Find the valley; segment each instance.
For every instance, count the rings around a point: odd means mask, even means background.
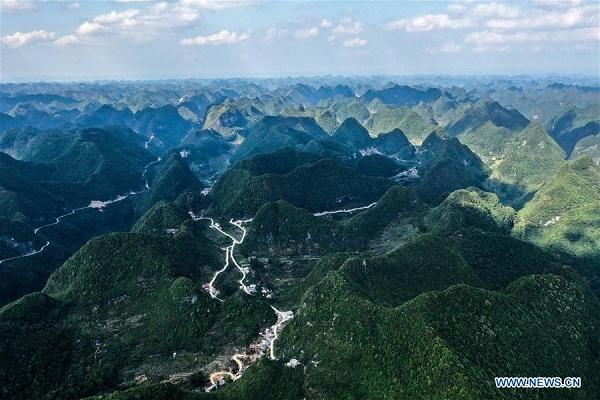
[[[495,398],[554,398],[552,392],[493,388],[493,376],[580,376],[584,387],[567,393],[573,399],[595,398],[600,389],[597,371],[600,366],[600,227],[598,223],[600,168],[594,152],[600,92],[588,90],[589,80],[557,77],[449,77],[433,79],[372,76],[289,79],[176,80],[147,82],[0,84],[0,398],[188,399]]]

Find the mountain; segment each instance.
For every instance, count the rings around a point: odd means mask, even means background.
[[[41,289],[52,272],[90,238],[103,233],[128,229],[136,220],[133,192],[144,190],[144,171],[155,157],[144,148],[142,138],[129,129],[116,127],[82,129],[76,132],[51,131],[47,132],[29,128],[18,131],[6,131],[0,139],[3,150],[37,162],[17,160],[0,151],[0,230],[11,229],[18,223],[19,231],[26,229],[28,233],[13,234],[7,238],[11,251],[1,260],[10,259],[3,262],[0,271],[2,286],[0,301],[2,305],[32,291]],[[106,208],[91,208],[90,203],[95,200],[103,202],[118,200]],[[138,207],[138,212],[143,212],[142,207]]]
[[[308,164],[299,164],[309,160],[314,160],[314,156],[302,154],[292,156],[297,161],[289,166],[293,168],[256,171],[253,167],[254,162],[242,163],[231,168],[217,181],[210,194],[215,211],[220,215],[239,217],[248,217],[254,215],[263,204],[282,199],[296,206],[315,212],[350,207],[363,206],[377,200],[389,188],[394,185],[391,181],[376,177],[368,177],[361,175],[351,168],[343,166],[330,159],[324,159]],[[275,159],[279,159],[290,150],[274,153]]]
[[[157,108],[145,108],[135,114],[132,126],[135,130],[145,136],[149,144],[156,148],[165,150],[178,145],[191,128],[191,124],[180,116],[177,108],[171,105],[167,105]]]
[[[162,200],[169,201],[175,201],[179,195],[183,193],[199,191],[205,187],[191,171],[189,167],[183,160],[179,153],[172,153],[158,171],[156,177],[153,181],[150,190],[145,194],[147,206],[141,209],[147,209],[152,205]]]
[[[5,153],[0,153],[0,168],[2,172],[0,176],[0,189],[3,193],[0,197],[0,217],[11,220],[18,220],[31,223],[35,221],[39,222],[55,213],[59,213],[67,205],[65,200],[53,193],[43,186],[43,182],[49,180],[51,173],[44,165],[15,160]],[[41,183],[33,181],[40,179]]]
[[[355,152],[361,149],[365,149],[370,146],[372,139],[366,129],[354,118],[347,118],[332,135],[332,139],[347,146]]]
[[[550,135],[564,150],[569,155],[570,155],[578,141],[586,137],[600,134],[600,104],[594,104],[582,109],[572,106],[563,108],[560,113],[550,120],[548,124],[548,131]]]
[[[563,164],[536,193],[519,213],[518,221],[515,227],[515,235],[561,255],[564,261],[578,266],[583,275],[589,278],[596,292],[600,292],[600,257],[598,251],[600,247],[600,212],[600,168],[587,156],[582,156],[576,160]]]
[[[229,159],[234,152],[235,146],[233,145],[216,132],[208,130],[193,130],[187,135],[179,146],[170,151],[179,153],[190,169],[199,179],[210,184],[215,180],[215,178],[227,168]]]
[[[487,122],[491,122],[495,127],[503,127],[513,132],[517,132],[523,130],[529,125],[529,121],[517,109],[507,109],[503,107],[497,102],[483,102],[471,108],[465,109],[462,116],[445,128],[449,135],[453,137],[458,136],[476,130]]]
[[[482,188],[483,182],[487,175],[487,171],[481,160],[466,146],[456,138],[449,139],[439,130],[430,134],[421,146],[421,160],[418,171],[421,178],[414,183],[421,198],[427,202],[436,204],[441,202],[447,195],[455,190],[473,186]]]
[[[360,123],[364,123],[371,115],[369,109],[365,106],[364,102],[358,99],[350,99],[352,100],[341,102],[343,101],[334,102],[330,109],[335,112],[336,117],[337,121],[342,122],[349,118],[353,118],[360,122]]]
[[[304,209],[294,206],[283,200],[266,204],[259,209],[250,226],[247,242],[243,244],[244,252],[251,255],[272,254],[287,256],[325,255],[334,252],[352,252],[370,250],[377,251],[390,245],[384,241],[390,240],[396,245],[417,235],[420,228],[424,229],[424,218],[429,208],[418,197],[412,189],[395,186],[387,191],[375,205],[366,210],[349,213],[350,217],[341,221],[322,216],[316,216]]]
[[[600,174],[595,127],[600,92],[595,77],[462,76],[344,77],[329,75],[315,78],[293,77],[128,81],[0,83],[0,399],[334,399],[511,399],[600,399]],[[581,377],[581,389],[497,389],[494,377],[541,377]]]
[[[502,205],[495,194],[486,192],[476,188],[468,188],[455,191],[448,196],[439,206],[432,210],[428,218],[432,233],[440,235],[448,234],[462,228],[475,227],[485,231],[494,232],[502,234],[510,234],[516,219],[516,212],[510,207]]]
[[[9,129],[13,129],[20,128],[26,125],[26,121],[25,118],[16,118],[5,113],[0,113],[0,134],[4,132]]]
[[[19,123],[20,126],[32,126],[39,129],[49,129],[56,128],[67,127],[70,125],[69,120],[58,114],[53,115],[51,111],[47,110],[43,107],[37,106],[31,103],[19,103],[7,113],[9,116],[13,117],[13,123]]]
[[[435,125],[426,121],[418,114],[407,107],[401,107],[397,108],[383,105],[377,108],[365,123],[365,126],[372,135],[376,136],[382,133],[386,133],[398,129],[402,130],[411,143],[418,146],[422,144],[423,140],[435,129]]]
[[[325,110],[320,112],[315,116],[315,120],[320,127],[328,134],[333,134],[338,127],[338,123],[335,116],[328,110]]]
[[[177,229],[177,234],[161,236],[138,233],[113,234],[92,240],[53,274],[43,292],[32,294],[0,310],[0,347],[6,350],[1,353],[0,384],[4,396],[15,398],[71,398],[90,395],[125,382],[125,386],[135,385],[135,376],[145,375],[150,382],[158,382],[196,360],[208,360],[210,352],[219,350],[228,343],[244,346],[256,335],[260,328],[273,323],[273,312],[262,299],[234,295],[222,302],[214,302],[201,288],[201,284],[209,279],[210,271],[220,264],[220,251],[203,236],[204,227],[187,218]],[[19,354],[26,355],[31,362],[28,367],[19,362]],[[173,352],[180,354],[173,365]],[[223,337],[214,332],[230,332]]]
[[[410,106],[415,105],[422,101],[428,102],[432,102],[438,99],[442,94],[441,90],[434,88],[423,90],[406,86],[394,85],[394,86],[379,90],[369,90],[361,97],[364,101],[369,102],[375,99],[379,99],[387,104],[401,105],[406,105]]]
[[[583,155],[587,155],[591,157],[597,165],[600,165],[600,134],[593,136],[588,136],[578,141],[573,150],[570,157],[571,160],[578,158]]]
[[[217,132],[230,141],[234,141],[246,136],[248,132],[264,115],[257,107],[263,106],[250,101],[246,98],[245,101],[225,104],[214,104],[209,106],[204,117],[203,128],[213,130]]]
[[[510,143],[505,150],[502,158],[491,167],[490,185],[499,196],[515,202],[520,203],[524,197],[538,189],[560,168],[566,157],[565,153],[538,122],[533,122]]]
[[[229,161],[233,164],[241,159],[250,157],[256,154],[270,153],[286,147],[301,151],[307,145],[312,141],[330,138],[311,118],[288,117],[264,117],[259,123],[254,126],[244,141],[238,148]]]
[[[396,307],[377,305],[357,292],[358,286],[346,278],[342,270],[330,273],[303,297],[301,309],[282,334],[279,348],[284,360],[295,358],[306,367],[303,387],[306,392],[325,398],[337,398],[349,393],[361,398],[383,398],[388,395],[398,399],[423,398],[518,398],[523,389],[496,389],[490,382],[496,376],[536,376],[538,368],[553,376],[586,375],[590,383],[584,392],[573,393],[579,399],[597,394],[599,382],[593,371],[597,364],[598,333],[598,302],[578,281],[552,274],[524,276],[502,290],[486,290],[467,285],[453,285],[444,290],[422,294]],[[572,302],[572,296],[577,296],[577,308],[566,316],[560,305]],[[370,260],[365,260],[369,279],[381,276],[376,262],[370,269]],[[397,289],[395,280],[377,279],[377,284],[386,283],[386,288]],[[573,351],[564,357],[554,351],[557,342],[560,348],[568,348]],[[373,282],[360,281],[364,291],[379,287]],[[577,331],[577,337],[565,335],[563,329]],[[540,392],[540,398],[552,398],[553,394]]]
[[[134,115],[129,108],[125,108],[118,110],[110,105],[104,104],[93,113],[93,117],[98,119],[102,121],[102,125],[123,125],[127,126],[133,119]]]

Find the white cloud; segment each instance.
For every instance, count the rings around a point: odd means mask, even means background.
[[[451,4],[446,8],[449,13],[455,14],[459,14],[464,13],[467,9],[464,5],[458,4]]]
[[[342,46],[347,47],[362,47],[367,45],[368,44],[368,40],[366,39],[362,39],[358,37],[355,38],[347,40],[342,43]]]
[[[325,19],[323,19],[320,25],[321,28],[328,29],[332,28],[333,24],[332,22]]]
[[[248,1],[226,0],[217,1],[213,0],[181,0],[182,3],[196,8],[203,9],[214,10],[216,11],[226,9],[237,8],[249,6],[256,4],[256,1]]]
[[[104,30],[107,30],[107,27],[95,22],[90,22],[86,21],[78,27],[76,33],[79,35],[86,36],[95,34]]]
[[[268,40],[273,40],[278,34],[279,33],[277,29],[275,28],[269,28],[265,33],[265,39]]]
[[[37,9],[37,8],[33,1],[15,0],[0,0],[0,11],[4,13],[5,12],[9,12],[29,11]]]
[[[191,26],[200,19],[200,13],[195,9],[183,3],[153,2],[142,8],[134,8],[119,12],[113,11],[106,14],[99,15],[90,20],[82,22],[74,33],[66,36],[65,40],[59,39],[61,45],[75,43],[87,43],[104,39],[118,37],[129,39],[137,42],[149,41],[167,32],[172,32],[182,28]]]
[[[541,8],[550,9],[561,9],[568,8],[582,4],[584,2],[581,0],[559,0],[561,1],[555,0],[535,0],[535,5]]]
[[[73,10],[79,9],[80,7],[80,3],[76,2],[69,4],[68,9]]]
[[[454,19],[447,14],[428,14],[428,15],[416,17],[409,19],[402,19],[390,22],[384,25],[384,30],[404,30],[408,32],[422,32],[431,31],[435,29],[462,29],[475,27],[476,23],[472,19],[467,17]]]
[[[357,21],[353,21],[352,18],[345,18],[335,27],[331,30],[333,35],[357,35],[364,32],[363,24]]]
[[[113,11],[108,14],[98,16],[93,19],[94,23],[108,24],[123,23],[123,22],[131,24],[136,23],[132,20],[139,14],[139,10],[135,9],[131,9],[121,12],[117,12]]]
[[[180,40],[180,44],[185,45],[197,45],[201,46],[208,45],[213,46],[228,45],[238,43],[249,39],[250,35],[249,33],[238,34],[235,32],[231,32],[227,30],[224,30],[216,34],[205,36],[199,36],[195,38],[188,38]]]
[[[298,30],[294,33],[294,37],[298,39],[306,39],[318,36],[319,34],[319,28],[317,27],[313,27],[311,28],[310,28]]]
[[[450,41],[445,43],[442,46],[433,48],[427,49],[427,52],[432,53],[456,53],[462,50],[463,46],[459,44]]]
[[[63,46],[75,44],[79,43],[79,40],[77,36],[73,34],[69,34],[71,35],[66,35],[55,41],[54,44],[59,46]]]
[[[54,32],[48,32],[44,30],[36,30],[36,31],[25,33],[17,32],[12,35],[4,36],[1,40],[4,45],[11,49],[14,49],[35,43],[53,41],[55,34]]]
[[[553,29],[576,28],[598,26],[600,10],[600,5],[596,4],[586,6],[557,10],[538,10],[529,16],[524,18],[504,19],[490,19],[486,24],[488,28],[500,30],[509,29]]]
[[[519,7],[513,6],[509,6],[498,3],[492,2],[494,3],[479,4],[474,8],[472,12],[475,17],[480,18],[487,18],[491,17],[504,18],[515,18],[520,15],[520,11]]]
[[[539,31],[535,32],[529,31],[519,31],[512,33],[502,33],[490,31],[472,32],[465,36],[464,43],[470,43],[474,45],[474,52],[489,51],[508,50],[513,45],[521,46],[521,45],[544,42],[550,44],[554,43],[559,44],[571,43],[569,44],[594,41],[600,41],[600,27],[596,28],[583,28],[570,30],[550,31]]]
[[[434,45],[426,51],[433,53],[450,53],[463,50],[467,43],[473,51],[502,51],[526,49],[531,50],[545,48],[559,43],[564,46],[568,44],[573,46],[580,43],[600,40],[600,2],[573,1],[537,1],[528,3],[490,2],[451,4],[446,7],[447,13],[422,15],[396,20],[383,25],[383,30],[403,30],[407,32],[427,32],[444,29],[461,29],[465,31],[462,45],[450,42],[440,45]],[[440,38],[431,37],[434,42]]]

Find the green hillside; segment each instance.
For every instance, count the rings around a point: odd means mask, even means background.
[[[186,219],[177,229],[177,233],[168,237],[138,233],[114,234],[93,239],[51,276],[43,293],[35,293],[2,309],[0,313],[0,348],[5,349],[1,352],[0,383],[4,396],[15,398],[79,398],[125,382],[125,386],[133,385],[135,376],[144,375],[156,384],[166,376],[184,370],[193,370],[198,362],[209,360],[213,351],[222,351],[223,347],[248,345],[262,327],[273,323],[273,312],[262,299],[235,294],[222,303],[212,300],[201,288],[201,284],[207,281],[212,271],[220,267],[221,252],[203,236],[203,224]],[[159,205],[146,219],[152,219],[165,205]],[[34,362],[26,365],[19,362],[21,354]],[[173,351],[180,354],[175,361],[172,356]]]
[[[248,217],[254,215],[263,204],[282,199],[296,206],[315,212],[332,210],[348,207],[362,206],[375,201],[389,188],[394,185],[391,181],[376,177],[367,177],[359,174],[352,169],[338,164],[332,160],[324,159],[310,164],[300,165],[288,172],[289,169],[282,169],[255,171],[243,164],[238,165],[228,170],[216,184],[210,194],[214,209],[218,214],[230,217]]]
[[[266,117],[254,126],[244,141],[238,148],[230,160],[231,165],[242,159],[258,154],[270,153],[283,148],[288,147],[299,150],[313,140],[329,138],[328,136],[316,123],[313,119],[309,118],[283,117]]]
[[[580,271],[591,280],[596,292],[600,289],[600,220],[600,168],[586,155],[576,160],[562,165],[555,174],[534,196],[519,213],[514,232],[515,235],[561,255],[568,262],[580,266]]]
[[[486,168],[480,158],[456,138],[448,139],[441,130],[430,134],[423,143],[421,161],[418,170],[421,177],[415,184],[419,196],[427,202],[435,204],[440,203],[449,194],[455,190],[472,186],[482,188],[482,184],[488,173]]]
[[[487,231],[505,234],[509,234],[514,226],[516,217],[516,213],[512,208],[502,205],[495,194],[489,193],[476,188],[469,188],[455,191],[451,194],[437,207],[429,214],[429,225],[432,232],[436,234],[447,234],[462,228],[475,227]]]
[[[548,132],[565,151],[570,156],[577,142],[584,138],[591,136],[600,134],[600,104],[592,104],[582,109],[571,105],[563,107],[558,114],[547,123]]]
[[[520,198],[536,191],[551,177],[556,173],[566,158],[566,154],[548,134],[539,123],[535,122],[516,137],[504,152],[503,157],[491,166],[490,186],[499,196],[510,201],[520,202]]]
[[[600,165],[600,133],[598,135],[586,137],[577,142],[571,154],[570,159],[573,160],[578,158],[583,155],[587,155],[593,159],[596,165]]]
[[[528,398],[533,393],[541,398],[554,398],[555,392],[494,389],[494,376],[537,376],[540,370],[552,376],[567,376],[575,374],[588,382],[587,388],[567,393],[574,398],[588,398],[596,394],[600,383],[596,374],[598,349],[598,301],[576,281],[555,275],[532,275],[520,279],[502,291],[491,291],[464,285],[454,285],[443,291],[425,293],[395,308],[376,305],[356,293],[356,285],[347,281],[340,272],[333,272],[306,294],[297,316],[282,334],[280,349],[284,359],[297,358],[305,367],[304,391],[314,398],[416,398]],[[577,303],[577,310],[567,311],[563,305]],[[567,354],[555,352],[556,347],[573,349]],[[571,329],[577,336],[564,334]]]
[[[292,205],[282,200],[264,205],[256,214],[250,227],[247,240],[243,245],[244,253],[253,255],[270,254],[291,256],[324,255],[334,252],[376,250],[382,247],[395,246],[415,236],[424,226],[424,218],[428,208],[411,189],[395,186],[387,191],[375,205],[368,209],[341,221],[325,216],[314,216],[311,212]],[[387,240],[392,243],[382,243]]]
[[[365,126],[373,136],[392,131],[395,129],[401,129],[413,145],[420,145],[435,128],[435,126],[426,121],[418,114],[407,107],[396,108],[389,106],[384,106],[379,109],[365,122]]]

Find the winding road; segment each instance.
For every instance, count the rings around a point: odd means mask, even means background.
[[[74,214],[78,211],[89,209],[96,209],[100,210],[108,205],[125,200],[126,198],[144,193],[150,189],[149,182],[146,176],[149,167],[152,165],[161,161],[161,157],[158,157],[158,159],[149,163],[145,166],[141,176],[144,181],[145,187],[142,191],[132,191],[125,195],[118,195],[115,199],[104,201],[92,200],[88,206],[81,207],[73,209],[69,212],[57,217],[54,222],[43,225],[34,229],[33,233],[37,235],[39,231],[50,226],[59,224],[63,218]],[[0,265],[4,262],[23,258],[35,255],[40,253],[50,245],[49,241],[39,249],[25,254],[0,260]]]
[[[224,249],[225,253],[225,262],[223,268],[215,272],[212,278],[208,284],[208,288],[211,298],[224,301],[217,296],[218,292],[213,286],[218,276],[226,270],[232,262],[242,274],[242,278],[238,281],[242,290],[250,295],[250,291],[244,283],[246,276],[246,271],[237,262],[234,256],[234,249],[236,245],[242,244],[246,236],[247,232],[243,225],[252,221],[252,219],[234,221],[230,219],[229,223],[239,228],[242,232],[242,237],[238,239],[232,235],[224,231],[219,224],[209,217],[197,216],[191,210],[189,213],[193,220],[206,220],[210,221],[210,227],[232,240],[232,244]],[[293,311],[281,311],[271,305],[271,306],[277,317],[277,322],[273,325],[265,330],[261,335],[268,345],[268,351],[270,359],[276,360],[275,347],[275,343],[278,338],[283,325],[294,317]],[[211,386],[205,389],[208,391],[215,389],[222,383],[221,379],[225,377],[229,377],[234,381],[240,378],[247,367],[240,359],[248,357],[245,353],[237,353],[232,356],[232,360],[238,365],[238,370],[235,374],[229,371],[218,371],[211,374],[210,377]],[[364,206],[354,208],[320,212],[312,214],[315,216],[320,216],[366,210],[374,206],[377,202]]]
[[[251,295],[251,292],[248,287],[244,282],[247,274],[245,269],[239,265],[234,256],[235,245],[242,244],[248,231],[242,225],[252,221],[252,219],[240,220],[236,220],[230,219],[229,223],[242,231],[242,235],[239,239],[226,232],[221,228],[220,224],[215,222],[213,218],[195,215],[191,210],[189,213],[193,220],[206,220],[210,222],[210,227],[233,241],[231,245],[225,248],[225,262],[223,268],[216,271],[208,284],[208,291],[212,298],[220,301],[224,301],[217,296],[218,292],[214,287],[214,284],[219,275],[229,268],[230,262],[241,272],[242,276],[238,282],[241,288],[246,294]],[[277,320],[276,324],[266,329],[263,338],[269,343],[269,355],[272,360],[276,360],[274,344],[279,335],[280,330],[284,323],[293,318],[293,311],[281,311],[271,306],[277,316]],[[206,391],[214,390],[220,383],[220,379],[228,376],[234,381],[240,378],[247,367],[241,359],[249,356],[244,353],[237,353],[232,356],[232,360],[238,365],[238,372],[235,374],[229,371],[218,371],[211,374],[210,379],[211,385]]]
[[[229,223],[242,230],[242,236],[240,240],[236,238],[222,229],[219,223],[216,223],[211,217],[197,216],[191,211],[189,213],[193,220],[206,220],[210,221],[210,227],[232,240],[232,244],[225,249],[225,263],[222,269],[218,270],[213,276],[210,282],[208,283],[209,287],[209,293],[213,299],[223,300],[217,297],[218,292],[214,287],[214,283],[219,275],[224,272],[228,268],[230,261],[235,265],[242,275],[242,277],[238,282],[244,292],[250,295],[251,293],[244,281],[246,277],[246,271],[235,261],[234,252],[235,245],[242,243],[246,235],[246,229],[241,225],[252,221],[252,219],[234,221],[231,219]]]
[[[273,336],[270,341],[270,347],[269,345],[270,353],[270,357],[273,361],[277,358],[275,356],[274,345],[279,336],[279,331],[283,324],[289,320],[294,316],[292,311],[281,311],[277,309],[273,306],[270,307],[275,311],[278,319],[277,323],[270,328]]]
[[[374,202],[368,205],[351,209],[345,209],[330,211],[326,211],[314,213],[313,215],[318,217],[319,216],[329,215],[333,214],[344,213],[350,213],[356,211],[365,210],[370,208],[374,206],[378,202]]]

